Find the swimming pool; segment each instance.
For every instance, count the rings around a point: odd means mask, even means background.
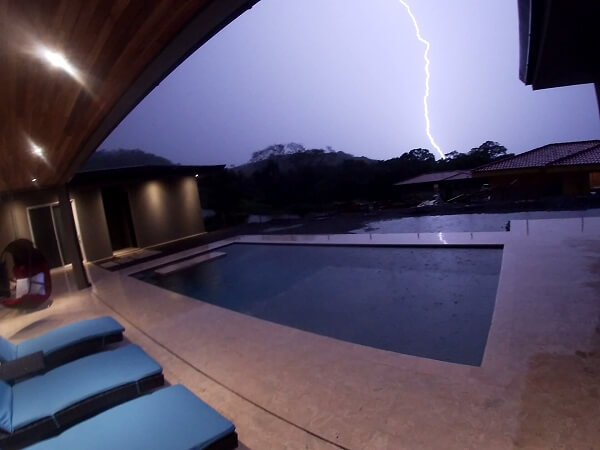
[[[167,275],[159,275],[152,269],[133,276],[172,291],[245,314],[284,325],[350,342],[405,354],[470,365],[481,365],[492,318],[503,250],[498,247],[400,247],[250,244],[236,243],[219,249],[225,256]]]

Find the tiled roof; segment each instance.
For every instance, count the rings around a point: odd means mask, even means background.
[[[472,178],[472,174],[471,171],[458,171],[453,175],[443,180],[445,181],[454,180],[458,180]]]
[[[474,170],[477,172],[482,172],[504,170],[509,170],[531,168],[539,168],[552,165],[552,166],[582,164],[596,164],[598,157],[598,151],[593,149],[600,146],[600,140],[585,141],[549,144],[518,155],[485,165]],[[573,161],[566,164],[562,161]]]
[[[397,185],[404,185],[424,183],[431,183],[450,180],[457,180],[462,179],[471,178],[471,174],[470,171],[445,171],[443,172],[439,172],[424,174],[405,180],[394,184]]]
[[[590,164],[600,164],[600,143],[597,145],[589,148],[585,150],[579,152],[573,155],[568,156],[550,164],[553,166],[583,165]]]

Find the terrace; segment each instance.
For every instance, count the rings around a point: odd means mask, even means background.
[[[147,10],[135,3],[123,9],[114,1],[113,18],[74,13],[73,2],[62,0],[54,9],[31,11],[35,6],[13,6],[0,10],[4,22],[37,24],[36,39],[66,48],[69,41],[81,43],[74,53],[97,71],[87,84],[55,67],[48,75],[11,46],[6,70],[0,76],[0,97],[8,100],[0,118],[3,124],[1,153],[2,191],[9,199],[17,193],[45,189],[57,198],[66,229],[65,249],[73,265],[51,270],[54,288],[50,302],[38,310],[0,309],[0,334],[16,342],[81,318],[112,315],[126,327],[125,339],[138,345],[163,366],[167,383],[182,383],[235,424],[242,449],[288,448],[333,449],[390,448],[593,448],[600,439],[600,402],[600,314],[598,273],[600,266],[600,219],[595,217],[514,221],[509,232],[418,233],[335,235],[257,235],[239,236],[194,247],[112,271],[82,260],[67,187],[78,167],[126,114],[185,57],[256,1],[191,1],[174,10],[169,2],[157,2]],[[502,246],[502,261],[491,323],[481,365],[466,365],[389,351],[332,338],[252,317],[146,283],[130,276],[141,271],[211,251],[232,243],[244,243],[450,247],[457,246]],[[37,108],[36,98],[47,99],[48,119],[39,126],[28,118]],[[3,27],[3,33],[20,43],[22,29]],[[130,31],[106,38],[120,23],[128,23]],[[29,74],[31,83],[25,89],[13,74]],[[3,240],[15,231],[0,222]],[[140,41],[149,43],[145,52],[135,53]],[[81,34],[76,40],[61,29]],[[62,96],[48,94],[50,85]]]
[[[600,240],[600,218],[515,221],[509,232],[304,236],[244,236],[199,247],[115,272],[88,265],[92,288],[76,290],[69,270],[57,269],[52,273],[58,287],[50,308],[24,314],[4,310],[0,325],[0,334],[19,340],[76,319],[110,314],[126,325],[126,338],[140,345],[163,366],[169,383],[183,383],[236,424],[243,448],[459,448],[489,448],[592,447],[600,438],[597,427],[598,355],[600,306],[597,301]],[[503,245],[503,257],[494,313],[482,366],[462,365],[366,347],[272,323],[189,298],[137,280],[127,275],[162,263],[208,251],[231,242],[359,244],[380,245]]]

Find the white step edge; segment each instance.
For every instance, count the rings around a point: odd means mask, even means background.
[[[223,252],[214,252],[209,252],[190,259],[185,260],[156,269],[155,272],[160,275],[165,275],[170,274],[174,272],[182,270],[189,267],[221,257],[227,254]]]

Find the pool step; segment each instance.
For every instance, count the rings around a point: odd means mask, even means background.
[[[215,252],[211,252],[205,253],[196,257],[165,266],[155,270],[155,273],[162,275],[167,275],[184,269],[204,262],[210,261],[215,259],[226,255],[226,253],[214,251]]]

